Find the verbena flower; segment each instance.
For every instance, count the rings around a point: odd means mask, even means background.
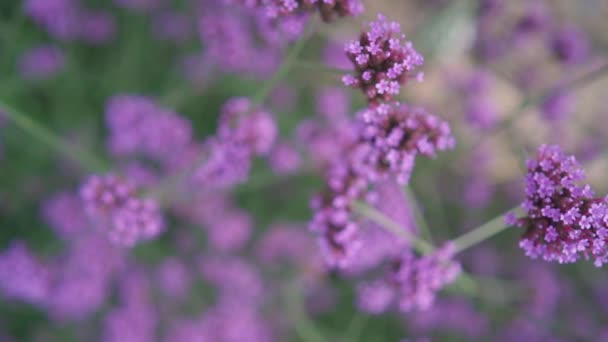
[[[522,205],[526,215],[517,219],[513,214],[507,215],[507,222],[523,228],[524,232],[519,244],[528,257],[563,263],[572,263],[578,261],[581,257],[586,259],[593,258],[595,266],[599,267],[608,261],[607,239],[608,235],[608,210],[606,198],[596,198],[589,185],[578,185],[585,177],[584,171],[574,156],[565,155],[558,145],[542,145],[539,149],[536,157],[527,161],[526,192],[526,199]]]
[[[350,206],[356,200],[367,200],[372,193],[368,189],[380,181],[393,180],[402,185],[407,184],[415,163],[416,155],[434,157],[436,152],[453,148],[454,141],[447,123],[421,108],[413,108],[400,104],[383,104],[360,113],[357,118],[358,128],[358,137],[349,144],[342,146],[342,150],[326,170],[326,187],[323,193],[313,199],[312,204],[314,214],[311,224],[311,229],[319,234],[322,250],[331,266],[345,267],[351,262],[361,245],[357,237],[358,223],[353,219]]]
[[[189,146],[192,142],[192,127],[189,121],[171,110],[161,107],[153,100],[147,97],[131,95],[120,95],[112,97],[107,103],[105,112],[106,122],[109,129],[108,147],[115,156],[142,156],[161,161],[166,161],[171,159]]]
[[[437,292],[446,285],[454,281],[460,273],[461,267],[459,263],[453,261],[454,249],[453,244],[448,243],[431,254],[419,257],[415,256],[411,251],[406,251],[393,262],[392,271],[384,278],[378,279],[370,283],[364,283],[360,286],[358,295],[360,308],[365,311],[378,314],[383,312],[393,307],[403,312],[429,309],[433,303]]]
[[[261,8],[269,18],[275,18],[305,14],[305,13],[318,11],[324,21],[329,22],[333,20],[337,17],[354,16],[363,12],[363,3],[359,0],[226,0],[230,3],[238,3],[250,9]]]
[[[65,65],[65,60],[63,52],[58,48],[52,45],[41,45],[26,51],[21,57],[19,64],[19,69],[23,78],[30,80],[43,80],[51,78],[60,72]]]
[[[50,291],[51,279],[51,273],[49,267],[43,263],[27,249],[23,242],[13,242],[8,248],[0,253],[0,289],[4,298],[15,299],[39,305],[45,302]]]
[[[414,48],[411,42],[405,40],[405,36],[401,31],[400,25],[395,22],[390,22],[382,15],[378,15],[378,20],[370,23],[370,29],[362,33],[360,38],[347,43],[345,49],[347,55],[356,68],[354,74],[345,75],[342,79],[345,85],[361,89],[367,97],[369,102],[373,104],[391,100],[400,92],[401,86],[406,84],[410,79],[422,80],[423,74],[417,70],[423,63],[423,57]]]
[[[80,194],[84,204],[85,210],[94,225],[104,232],[113,243],[130,248],[140,241],[154,238],[161,234],[164,229],[164,220],[157,202],[150,198],[143,198],[138,195],[138,190],[132,182],[112,174],[102,176],[92,175],[81,187]]]

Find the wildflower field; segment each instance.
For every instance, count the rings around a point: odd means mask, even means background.
[[[1,0],[0,5],[0,342],[42,341],[167,342],[276,342],[608,341],[608,164],[608,0]]]

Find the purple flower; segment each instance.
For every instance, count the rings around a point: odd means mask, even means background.
[[[461,267],[459,263],[452,261],[454,253],[454,247],[452,243],[447,243],[432,254],[417,258],[410,252],[406,252],[399,261],[398,267],[393,276],[393,280],[398,284],[397,293],[399,310],[403,312],[408,312],[414,310],[426,310],[433,304],[436,294],[440,289],[454,281],[459,275],[461,271]]]
[[[314,213],[310,228],[320,235],[321,248],[330,265],[345,268],[354,261],[361,245],[358,235],[359,225],[352,217],[350,205],[356,200],[369,200],[369,187],[383,180],[393,180],[400,184],[407,184],[414,165],[416,156],[420,154],[431,157],[435,157],[435,152],[453,148],[454,141],[447,123],[419,108],[411,108],[405,105],[395,104],[382,104],[359,113],[357,120],[358,137],[340,148],[344,149],[327,166],[326,177],[326,188],[323,193],[313,199],[311,203]]]
[[[388,105],[381,105],[376,108],[366,110],[359,114],[364,124],[361,135],[368,151],[367,160],[362,167],[367,178],[371,180],[378,179],[383,179],[390,175],[396,179],[400,184],[407,184],[414,165],[414,159],[418,154],[434,158],[436,151],[444,151],[454,148],[455,142],[448,123],[429,113],[425,109],[395,103]]]
[[[141,198],[137,196],[137,189],[134,184],[113,174],[101,176],[91,176],[80,189],[80,194],[84,204],[86,213],[97,227],[103,231],[113,243],[127,247],[131,247],[143,240],[153,239],[162,233],[164,229],[164,220],[157,202],[150,198]]]
[[[277,136],[278,132],[274,118],[271,114],[263,109],[253,107],[248,98],[232,98],[223,106],[218,125],[218,136],[224,140],[229,140],[237,144],[243,145],[249,148],[254,155],[265,155],[269,153],[272,148]]]
[[[380,281],[377,280],[372,282],[360,284],[357,288],[357,303],[360,310],[372,314],[381,314],[388,310],[394,301],[395,294],[395,290],[391,285],[384,281],[380,280]]]
[[[365,94],[372,105],[384,101],[389,101],[399,94],[400,87],[413,78],[422,80],[422,73],[415,70],[423,64],[423,58],[413,47],[412,43],[405,40],[405,36],[401,32],[400,25],[395,22],[388,22],[383,15],[378,15],[378,20],[370,23],[370,31],[363,32],[360,39],[351,41],[346,44],[345,51],[355,68],[354,75],[348,74],[342,79],[345,85],[361,89]]]
[[[285,143],[281,143],[276,145],[270,153],[268,157],[270,166],[274,173],[279,175],[292,174],[296,172],[300,168],[302,161],[299,152],[293,147],[289,144]]]
[[[178,259],[173,257],[169,257],[160,264],[157,271],[158,284],[164,295],[176,299],[183,299],[187,294],[191,285],[191,276],[185,264]]]
[[[520,246],[528,256],[535,259],[540,257],[546,261],[556,261],[560,263],[574,263],[582,257],[586,259],[595,258],[595,265],[599,267],[608,261],[608,250],[606,246],[606,237],[603,233],[606,229],[606,198],[593,198],[593,194],[588,185],[582,186],[577,184],[584,179],[584,171],[575,158],[564,154],[558,146],[541,145],[536,158],[528,160],[528,174],[526,178],[526,199],[524,209],[527,215],[516,220],[516,224],[526,230],[520,241]]]
[[[19,63],[20,72],[23,78],[31,80],[43,80],[51,78],[62,70],[65,64],[63,52],[57,47],[50,45],[42,45],[31,49],[21,56]]]
[[[119,95],[111,98],[106,105],[106,120],[110,133],[108,145],[112,153],[119,156],[140,155],[162,161],[166,161],[172,158],[178,153],[187,148],[192,143],[192,128],[190,122],[176,113],[159,106],[151,99],[143,96]]]
[[[551,39],[550,44],[553,53],[560,62],[567,64],[572,64],[579,63],[585,60],[589,53],[589,43],[588,38],[584,32],[578,28],[572,25],[568,25],[560,28]]]
[[[565,118],[574,111],[575,100],[574,95],[570,91],[563,89],[556,89],[548,94],[544,100],[541,106],[541,111],[542,115],[546,120],[551,121],[556,121],[561,120]]]
[[[48,267],[38,260],[27,248],[22,242],[13,242],[8,248],[0,253],[0,289],[6,298],[20,300],[35,304],[41,305],[46,301],[50,288],[51,274]]]
[[[285,17],[297,15],[303,15],[308,12],[318,11],[325,22],[329,22],[333,20],[337,17],[354,16],[363,12],[363,3],[359,0],[227,0],[231,2],[241,3],[244,6],[251,9],[258,7],[262,9],[268,17],[273,18]]]
[[[57,194],[45,201],[43,206],[42,213],[46,221],[59,236],[65,239],[70,239],[80,235],[88,226],[88,222],[82,203],[77,195],[71,193],[63,192]]]
[[[360,308],[370,313],[381,313],[393,306],[398,308],[400,312],[421,311],[429,309],[434,302],[436,294],[441,289],[455,280],[461,272],[460,264],[452,260],[454,253],[453,244],[448,243],[429,255],[417,257],[410,251],[403,252],[401,256],[394,260],[390,271],[387,277],[379,279],[371,283],[364,284],[359,287],[358,299]]]
[[[77,320],[85,318],[99,309],[108,298],[110,294],[112,282],[116,273],[121,270],[124,265],[124,260],[122,255],[102,237],[93,233],[74,240],[66,253],[58,258],[53,269],[54,277],[50,294],[46,304],[53,318],[61,320]]]

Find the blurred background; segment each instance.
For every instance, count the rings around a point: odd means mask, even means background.
[[[608,106],[605,90],[608,86],[608,0],[478,0],[366,0],[364,14],[327,23],[315,20],[306,46],[283,80],[262,101],[277,121],[278,139],[270,153],[253,161],[248,180],[227,190],[208,189],[204,182],[167,206],[163,235],[118,253],[104,240],[72,238],[86,226],[77,191],[90,174],[111,170],[137,177],[142,188],[154,187],[174,175],[148,156],[120,154],[111,148],[111,101],[119,96],[143,96],[185,123],[195,147],[215,135],[222,106],[231,98],[258,96],[303,30],[307,18],[287,21],[276,27],[259,20],[236,1],[188,0],[4,0],[0,2],[0,276],[0,341],[401,341],[608,341],[608,276],[590,263],[558,265],[529,260],[517,246],[519,231],[513,228],[457,257],[477,285],[467,290],[454,286],[442,291],[434,306],[425,312],[369,314],[358,308],[357,282],[366,274],[333,271],[325,266],[307,224],[311,217],[310,199],[324,184],[314,157],[332,147],[331,135],[319,143],[315,132],[367,106],[361,91],[343,86],[340,77],[353,67],[343,53],[344,42],[358,37],[365,25],[380,13],[397,22],[424,58],[425,82],[407,84],[398,100],[423,106],[450,123],[457,142],[455,150],[417,163],[408,195],[394,201],[409,209],[418,207],[428,231],[417,217],[414,224],[427,240],[438,242],[454,238],[517,205],[524,196],[525,161],[542,143],[556,143],[584,163],[589,182],[600,196],[606,193]],[[28,129],[10,120],[9,110],[34,121]],[[103,162],[105,170],[82,164],[83,153]],[[170,124],[156,128],[159,141],[177,129]],[[46,273],[52,290],[33,285]],[[238,297],[228,305],[217,298]],[[29,285],[24,296],[13,289]],[[15,273],[26,280],[11,282]],[[51,293],[55,300],[39,300]]]

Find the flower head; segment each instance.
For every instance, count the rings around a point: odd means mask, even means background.
[[[421,81],[423,74],[415,70],[423,64],[423,57],[414,48],[411,42],[405,40],[405,36],[401,32],[400,25],[395,22],[389,22],[383,15],[379,15],[377,21],[370,23],[370,29],[362,33],[360,38],[347,43],[345,49],[347,55],[355,67],[355,72],[344,76],[343,81],[345,85],[361,89],[367,97],[369,102],[373,104],[384,101],[392,100],[394,96],[399,94],[401,86],[413,78]]]
[[[164,221],[158,204],[154,199],[138,197],[136,186],[131,182],[112,174],[102,176],[92,175],[80,189],[81,198],[84,202],[85,210],[94,223],[104,229],[109,239],[115,244],[130,247],[142,240],[147,240],[157,237],[164,229]]]
[[[562,263],[574,263],[582,257],[586,259],[594,258],[596,267],[608,262],[608,249],[606,245],[608,234],[608,217],[607,212],[608,204],[605,198],[596,198],[589,185],[578,185],[584,178],[584,171],[574,156],[568,156],[557,146],[542,145],[539,149],[536,158],[528,161],[528,172],[526,178],[526,199],[522,206],[527,216],[514,220],[511,214],[508,220],[525,230],[519,244],[527,256]]]

